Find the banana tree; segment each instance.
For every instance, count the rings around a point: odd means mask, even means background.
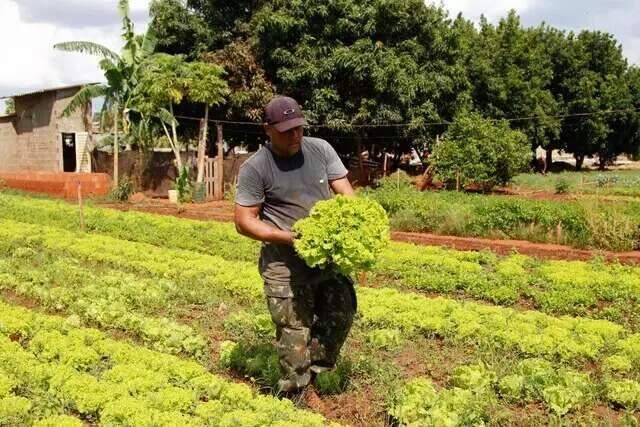
[[[129,0],[118,0],[118,10],[122,18],[122,37],[124,44],[119,55],[101,44],[88,41],[74,41],[55,44],[54,48],[64,51],[85,53],[97,56],[101,58],[99,65],[104,73],[106,83],[84,86],[72,99],[66,108],[62,111],[62,116],[67,116],[87,105],[93,98],[100,97],[105,98],[101,113],[101,124],[104,124],[106,117],[111,114],[114,137],[114,186],[118,185],[119,124],[122,123],[122,129],[124,136],[128,134],[130,128],[129,113],[132,108],[132,103],[136,96],[142,63],[154,53],[157,41],[152,31],[148,31],[143,35],[135,35],[133,23],[129,16]]]
[[[194,102],[203,103],[205,106],[203,129],[198,145],[197,160],[197,182],[203,182],[204,178],[204,161],[208,131],[209,107],[213,105],[216,106],[222,104],[230,92],[226,81],[221,78],[224,74],[224,70],[221,66],[210,63],[198,62],[188,63],[188,78],[187,87],[189,100]]]

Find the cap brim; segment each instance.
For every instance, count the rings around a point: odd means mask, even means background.
[[[280,133],[286,132],[294,128],[307,125],[306,120],[302,117],[298,117],[300,118],[295,118],[279,123],[271,125]]]

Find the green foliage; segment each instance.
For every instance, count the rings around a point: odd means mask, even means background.
[[[189,172],[187,167],[183,167],[180,171],[179,175],[176,179],[176,189],[178,192],[178,198],[181,203],[190,203],[192,200],[192,185],[189,178]]]
[[[555,193],[558,194],[564,194],[570,191],[571,188],[569,182],[563,178],[560,178],[556,180],[555,187]]]
[[[155,0],[150,3],[149,13],[152,18],[150,25],[151,30],[158,36],[158,50],[170,54],[187,54],[192,59],[196,59],[211,48],[212,40],[212,33],[208,31],[206,24],[200,15],[185,7],[181,0]]]
[[[238,234],[232,224],[211,223],[131,211],[125,213],[116,210],[87,207],[84,210],[87,231],[115,238],[169,248],[187,250],[211,255],[215,254],[230,260],[254,261],[258,257],[259,245],[255,242]],[[64,201],[39,199],[1,193],[0,198],[0,217],[36,224],[46,224],[70,231],[77,230],[77,209]]]
[[[452,384],[456,387],[469,390],[480,390],[492,388],[496,380],[496,374],[490,370],[483,364],[476,365],[471,365],[461,366],[455,369],[452,376]]]
[[[433,141],[436,129],[425,125],[430,122],[450,121],[463,111],[475,111],[484,116],[499,119],[522,118],[511,122],[513,127],[527,136],[527,146],[567,150],[575,154],[580,165],[586,155],[598,155],[605,163],[620,153],[638,153],[640,120],[634,112],[562,118],[567,115],[610,110],[634,110],[640,100],[640,70],[626,63],[621,46],[612,35],[598,31],[565,32],[545,24],[525,28],[516,12],[512,10],[495,24],[483,18],[477,26],[463,16],[453,17],[441,6],[414,0],[338,0],[329,2],[318,0],[249,1],[191,0],[183,4],[175,0],[156,0],[152,6],[153,28],[160,36],[162,49],[167,53],[189,55],[193,60],[203,52],[215,52],[216,60],[230,72],[229,84],[233,89],[228,116],[258,120],[257,112],[271,91],[295,96],[304,106],[310,122],[325,123],[351,137],[358,130],[351,125],[366,123],[410,123],[402,132],[420,142]],[[367,136],[392,139],[397,136],[396,129],[378,128],[367,131]]]
[[[640,383],[632,380],[622,380],[620,381],[611,381],[607,386],[607,396],[610,401],[632,411],[640,409]]]
[[[118,185],[111,190],[111,196],[114,200],[122,202],[128,201],[131,196],[134,192],[134,187],[133,182],[129,179],[125,177],[119,180]]]
[[[530,148],[526,140],[525,135],[518,131],[511,130],[506,122],[493,123],[476,113],[458,115],[446,132],[443,139],[434,148],[430,160],[437,178],[443,181],[448,188],[455,188],[459,184],[461,188],[472,184],[479,185],[485,190],[489,190],[496,185],[505,185],[517,174],[526,170],[530,157]]]
[[[444,389],[437,392],[429,379],[418,378],[408,382],[400,391],[395,400],[391,405],[390,414],[404,425],[473,425],[484,424],[489,418],[487,410],[491,400],[486,397],[491,393],[485,389],[478,389],[474,390],[458,388]]]
[[[315,380],[315,386],[321,395],[331,395],[343,393],[347,388],[349,384],[349,380],[352,373],[353,367],[351,360],[344,358],[339,360],[334,369],[319,373]]]
[[[57,415],[44,419],[40,420],[34,423],[34,427],[83,427],[85,424],[78,418],[66,415]]]
[[[365,198],[349,197],[339,195],[332,199],[318,202],[313,208],[307,218],[300,220],[293,226],[293,230],[299,236],[295,241],[295,249],[310,267],[316,267],[325,268],[331,265],[336,267],[337,271],[347,275],[355,271],[368,270],[372,268],[380,252],[389,240],[389,229],[387,215],[377,202]]]
[[[220,362],[223,367],[231,369],[249,379],[258,383],[275,389],[278,381],[281,377],[281,369],[278,355],[275,348],[271,343],[265,344],[246,344],[241,342],[233,345],[228,344],[221,349],[220,358]]]
[[[408,231],[419,231],[450,235],[530,240],[536,242],[560,243],[582,248],[594,248],[621,251],[633,250],[640,240],[640,205],[636,202],[622,202],[600,203],[587,200],[573,201],[532,200],[525,198],[469,194],[453,192],[421,192],[416,189],[406,188],[399,190],[384,187],[373,190],[365,190],[364,194],[380,203],[390,217],[391,224],[397,229]]]
[[[6,98],[5,101],[4,110],[4,114],[6,115],[10,115],[15,113],[15,102],[14,98]]]
[[[369,345],[375,349],[394,350],[400,348],[404,341],[403,342],[401,331],[394,329],[375,329],[367,333],[366,340]]]
[[[0,425],[31,425],[34,421],[43,426],[54,425],[79,425],[72,417],[56,415],[64,411],[61,405],[51,414],[41,417],[35,410],[43,399],[64,403],[64,410],[80,415],[84,420],[93,419],[106,426],[125,425],[203,425],[209,422],[225,425],[284,425],[299,424],[317,426],[325,424],[321,416],[296,409],[290,401],[283,401],[267,396],[256,396],[248,386],[229,382],[208,372],[205,367],[197,363],[114,340],[99,331],[74,327],[58,317],[45,316],[36,312],[2,303],[0,307],[0,365],[6,373],[20,379],[20,391],[29,396],[38,396],[32,401],[22,396],[10,395],[0,399]],[[60,341],[65,346],[99,355],[101,363],[95,364],[89,372],[77,369],[60,358],[65,356],[66,351],[51,353],[49,349],[61,346]],[[15,335],[16,320],[21,320],[32,332],[32,337],[26,338],[24,346],[8,338]],[[38,343],[28,342],[37,339]]]

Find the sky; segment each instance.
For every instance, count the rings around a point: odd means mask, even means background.
[[[101,43],[117,51],[120,45],[120,19],[116,11],[116,0],[0,0],[0,49],[3,59],[0,68],[0,97],[13,95],[27,90],[103,80],[96,58],[82,54],[54,51],[53,44],[73,40],[87,40]],[[481,14],[495,22],[512,8],[517,10],[526,26],[537,25],[542,21],[559,28],[568,30],[595,29],[613,33],[622,44],[626,55],[632,63],[640,64],[640,26],[634,25],[640,13],[640,2],[636,0],[439,0],[454,16],[461,12],[468,18],[477,22]],[[132,17],[138,33],[144,31],[148,23],[148,5],[151,0],[130,0]]]

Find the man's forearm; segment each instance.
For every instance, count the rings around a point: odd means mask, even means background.
[[[236,226],[238,232],[247,237],[264,242],[285,244],[292,245],[294,234],[291,232],[281,230],[256,218],[247,218]]]

